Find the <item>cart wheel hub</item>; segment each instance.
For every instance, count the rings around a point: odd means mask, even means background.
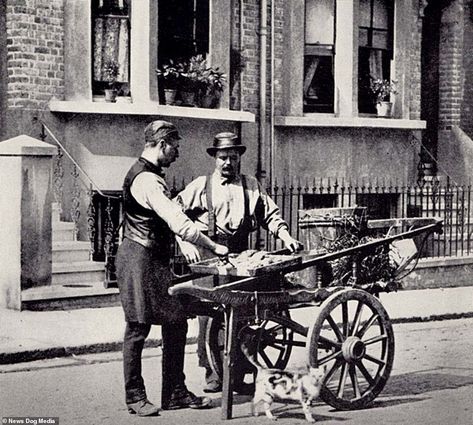
[[[344,358],[347,362],[351,362],[360,360],[364,356],[366,351],[366,345],[362,342],[360,338],[354,336],[350,336],[343,342],[342,347],[342,353]]]

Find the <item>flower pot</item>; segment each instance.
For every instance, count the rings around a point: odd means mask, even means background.
[[[175,103],[177,90],[175,89],[164,89],[165,103],[167,105],[174,105]]]
[[[104,90],[105,96],[105,101],[107,102],[114,103],[116,102],[117,94],[117,90],[115,89],[106,89]]]
[[[201,96],[200,101],[200,106],[203,108],[217,108],[219,103],[220,98],[218,95],[214,94],[206,94]]]
[[[392,114],[392,102],[383,101],[376,103],[377,115],[379,117],[391,118]]]
[[[183,106],[194,106],[195,104],[195,92],[191,91],[181,91],[180,94],[180,96],[182,103]]]

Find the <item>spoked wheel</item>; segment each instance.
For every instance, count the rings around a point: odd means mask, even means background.
[[[288,363],[292,349],[294,331],[286,326],[277,322],[277,316],[289,319],[289,310],[282,310],[275,318],[263,320],[261,324],[257,325],[248,325],[242,326],[239,335],[240,341],[245,341],[249,346],[249,351],[256,354],[257,360],[263,365],[269,368],[273,368],[284,369]],[[225,327],[223,315],[218,315],[209,319],[206,331],[206,347],[208,359],[213,370],[221,379],[223,375],[222,363],[225,337]],[[252,366],[248,363],[247,368],[249,373],[252,370]]]
[[[364,408],[382,391],[389,377],[392,367],[394,355],[394,337],[391,323],[385,310],[381,304],[375,297],[364,291],[355,289],[348,289],[330,296],[320,307],[320,311],[309,336],[309,364],[313,367],[326,367],[326,375],[320,397],[327,403],[338,410],[347,410]]]

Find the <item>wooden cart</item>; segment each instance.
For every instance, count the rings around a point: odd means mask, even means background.
[[[243,340],[252,347],[260,362],[268,366],[283,369],[287,365],[293,347],[306,347],[306,362],[313,367],[325,366],[327,371],[320,397],[335,409],[346,410],[364,408],[377,397],[384,387],[390,375],[394,357],[394,338],[392,326],[388,315],[377,296],[381,292],[395,289],[396,280],[364,283],[358,279],[357,272],[360,261],[379,247],[389,248],[394,241],[422,239],[421,245],[432,232],[441,232],[442,222],[436,219],[416,218],[412,219],[374,220],[367,222],[370,228],[390,228],[389,235],[354,247],[335,252],[317,255],[302,252],[301,259],[280,270],[272,270],[265,274],[240,278],[234,282],[211,288],[197,286],[187,281],[200,276],[194,273],[180,278],[178,283],[169,289],[172,295],[187,294],[207,301],[207,313],[210,317],[207,330],[207,350],[211,365],[222,378],[222,419],[232,418],[232,383],[233,367],[239,342]],[[288,288],[284,274],[324,265],[342,258],[350,258],[353,264],[351,280],[343,286],[333,283],[324,287],[306,288]],[[291,318],[291,309],[313,307],[309,311],[313,318],[312,327],[303,326]],[[412,264],[415,258],[409,257],[406,261]],[[402,264],[401,269],[405,273],[407,264]],[[397,234],[391,235],[393,229],[397,230]]]

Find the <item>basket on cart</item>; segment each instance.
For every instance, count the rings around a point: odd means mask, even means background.
[[[300,261],[292,261],[291,265],[279,267],[275,264],[267,273],[248,275],[231,283],[212,288],[202,288],[187,282],[171,287],[170,292],[176,294],[187,294],[213,302],[220,312],[209,320],[207,331],[207,348],[211,365],[218,374],[228,378],[239,338],[252,345],[251,349],[267,367],[283,369],[287,366],[293,347],[306,347],[306,363],[313,367],[325,367],[327,371],[320,397],[333,407],[343,410],[363,408],[373,401],[385,386],[391,372],[394,356],[394,335],[389,317],[376,294],[393,289],[385,282],[376,280],[368,282],[359,279],[362,262],[380,249],[384,252],[395,270],[405,273],[418,256],[422,242],[432,233],[441,231],[441,220],[431,219],[407,219],[373,220],[366,223],[367,235],[371,237],[359,244],[336,251],[304,252],[300,254]],[[316,285],[288,286],[280,277],[291,272],[297,272],[337,261],[349,257],[351,275],[348,280],[322,286]],[[291,318],[291,310],[308,307],[307,313],[313,317],[312,324],[306,327]],[[231,391],[227,391],[222,398],[227,417],[231,417],[231,404],[224,401],[231,398]],[[202,268],[202,264],[193,267],[199,273],[218,273],[218,267]],[[393,277],[394,281],[400,276],[395,273]]]

